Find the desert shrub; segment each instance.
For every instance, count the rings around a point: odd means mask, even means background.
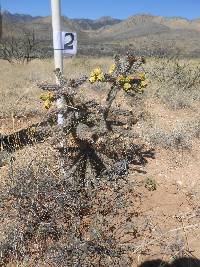
[[[199,119],[195,119],[193,120],[189,120],[191,121],[187,122],[186,126],[187,128],[187,132],[191,134],[191,136],[195,138],[199,138],[200,136],[200,121]]]
[[[144,139],[150,144],[155,147],[156,146],[161,147],[167,149],[188,150],[191,149],[192,145],[192,138],[195,134],[195,130],[191,132],[191,129],[187,123],[186,124],[182,124],[176,125],[176,127],[170,131],[167,131],[163,129],[158,127],[146,126],[146,128],[143,132],[142,134]]]
[[[147,70],[151,78],[153,91],[152,90],[153,97],[160,99],[164,103],[174,109],[179,109],[187,107],[192,107],[195,101],[199,101],[200,97],[199,91],[200,79],[200,70],[198,66],[192,63],[186,64],[180,61],[171,59],[169,60],[164,60],[155,61],[152,67]]]
[[[150,191],[155,191],[157,188],[157,184],[155,179],[151,177],[147,177],[144,182],[145,182],[145,188],[146,188]]]
[[[197,114],[197,120],[196,118],[192,120],[187,121],[180,123],[175,124],[174,129],[173,127],[171,131],[167,131],[157,126],[152,123],[144,122],[142,128],[142,134],[141,134],[145,140],[153,146],[155,147],[156,146],[161,147],[167,149],[190,150],[192,147],[192,143],[195,138],[199,139],[200,135],[200,122]]]

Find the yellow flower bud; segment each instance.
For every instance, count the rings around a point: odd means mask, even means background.
[[[96,81],[96,77],[95,76],[91,76],[89,80],[91,84],[92,83],[95,83]]]
[[[32,127],[28,130],[32,133],[35,133],[36,131],[36,127]]]
[[[146,77],[145,73],[139,73],[138,75],[141,80],[144,81],[145,81]]]
[[[126,84],[127,83],[130,83],[132,79],[132,77],[131,76],[127,76],[125,79]]]
[[[55,100],[54,95],[52,92],[49,92],[48,95],[48,99],[52,102]]]
[[[141,81],[140,86],[143,88],[147,87],[148,83],[148,81],[146,79],[145,81]]]
[[[124,90],[127,91],[131,89],[131,84],[129,83],[125,83],[123,86]]]
[[[104,74],[102,73],[98,75],[97,78],[98,81],[104,81],[105,79]]]
[[[49,93],[42,94],[40,97],[41,100],[43,101],[50,100],[52,103],[55,99],[54,98],[54,94],[51,92],[47,92]]]
[[[115,64],[111,65],[111,66],[109,70],[109,74],[112,75],[115,71],[116,69],[116,65]]]
[[[93,72],[94,74],[98,76],[99,75],[103,72],[102,71],[100,67],[98,67],[94,69]]]
[[[104,81],[105,79],[104,75],[100,67],[99,67],[95,69],[91,72],[91,76],[89,80],[92,84],[93,83],[97,81]]]
[[[41,96],[40,94],[40,98],[42,101],[46,101],[47,99],[47,94],[42,94]]]
[[[122,75],[120,75],[117,77],[117,81],[121,84],[125,83],[126,82],[126,78]]]
[[[46,109],[50,109],[51,105],[52,107],[52,103],[48,98],[44,103],[45,110]]]

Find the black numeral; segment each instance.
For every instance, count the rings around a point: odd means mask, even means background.
[[[65,45],[64,43],[64,50],[68,50],[68,49],[72,50],[73,48],[73,43],[75,38],[73,33],[67,33],[66,32],[65,37],[70,36],[70,38],[69,43],[68,41]]]

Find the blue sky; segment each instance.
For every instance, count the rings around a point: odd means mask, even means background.
[[[185,17],[189,19],[200,18],[200,0],[61,0],[62,4],[62,10],[63,14],[71,18],[90,18],[95,19],[100,17],[109,15],[110,16],[123,19],[138,13],[149,13],[155,15],[159,15],[166,16],[170,17],[175,16]],[[35,15],[33,16],[39,15],[43,16],[50,15],[50,0],[0,0],[3,9],[7,9],[9,11],[13,13],[21,13]]]

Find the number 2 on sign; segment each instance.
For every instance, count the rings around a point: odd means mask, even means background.
[[[62,32],[62,36],[63,52],[64,54],[68,54],[75,55],[77,52],[77,34],[72,32]]]
[[[64,50],[69,50],[67,49],[73,50],[73,43],[75,38],[73,33],[65,33],[65,37]]]

